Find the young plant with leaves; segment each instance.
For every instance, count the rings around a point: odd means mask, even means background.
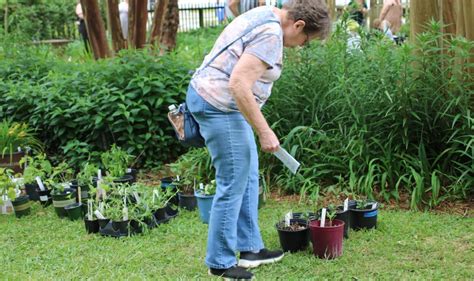
[[[107,175],[114,178],[119,178],[125,175],[127,169],[133,158],[134,157],[130,155],[124,150],[114,144],[113,144],[109,150],[101,154],[102,163],[107,172]]]

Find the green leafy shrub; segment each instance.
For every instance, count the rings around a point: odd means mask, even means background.
[[[0,118],[10,117],[14,120],[28,121],[30,127],[36,129],[39,138],[43,140],[47,151],[51,153],[65,152],[73,157],[69,162],[76,165],[87,160],[88,156],[82,159],[80,155],[74,154],[72,148],[79,146],[91,152],[107,150],[114,142],[129,153],[138,157],[138,164],[152,166],[175,158],[184,150],[174,138],[174,132],[166,118],[168,105],[183,101],[190,77],[187,70],[173,54],[157,57],[148,51],[125,51],[115,58],[87,64],[78,64],[54,60],[54,65],[40,76],[31,77],[21,76],[22,71],[10,71],[10,79],[0,81]],[[29,65],[26,60],[22,69],[35,68],[35,58]],[[49,65],[40,56],[41,65]],[[9,68],[7,63],[0,65],[0,73],[2,67]],[[31,50],[32,58],[36,54]]]
[[[399,199],[401,191],[411,194],[411,206],[414,210],[424,204],[432,206],[447,198],[467,198],[474,184],[474,131],[472,113],[473,76],[467,70],[468,64],[464,63],[472,53],[474,43],[461,38],[454,38],[449,41],[442,37],[439,23],[431,23],[431,32],[420,34],[415,45],[396,46],[390,42],[362,34],[362,51],[346,52],[346,35],[340,27],[325,45],[317,43],[306,49],[288,52],[286,64],[281,78],[274,88],[274,93],[264,109],[277,134],[283,138],[283,144],[302,164],[299,175],[293,176],[267,155],[262,158],[266,167],[273,165],[274,180],[282,187],[292,192],[311,192],[316,189],[329,190],[344,190],[366,195],[370,198],[377,196],[387,200],[391,198]]]

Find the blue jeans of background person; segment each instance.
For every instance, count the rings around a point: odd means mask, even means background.
[[[251,127],[240,112],[222,112],[211,105],[198,95],[193,88],[189,87],[186,100],[188,108],[200,126],[200,133],[204,138],[212,159],[216,172],[217,191],[213,201],[210,217],[208,234],[207,251],[205,262],[210,268],[224,269],[237,265],[236,251],[258,251],[264,247],[258,224],[258,190],[259,186],[258,161],[257,149],[253,132]]]

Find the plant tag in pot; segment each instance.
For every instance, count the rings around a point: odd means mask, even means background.
[[[102,174],[101,169],[98,169],[98,176],[97,177],[99,182],[102,178]]]
[[[94,213],[98,219],[105,219],[105,218],[99,210],[95,210]]]
[[[204,184],[202,183],[199,184],[199,189],[202,190],[204,190]]]
[[[44,202],[48,201],[48,197],[46,196],[41,196],[39,197],[40,201]]]
[[[42,181],[40,177],[38,176],[35,178],[38,185],[41,191],[45,191],[46,190]]]
[[[128,208],[126,207],[124,207],[122,211],[123,217],[123,221],[128,221]]]
[[[344,207],[343,211],[347,211],[348,209],[349,200],[347,197],[344,201]]]
[[[176,179],[179,183],[180,179],[180,176],[178,175],[177,174]]]
[[[21,147],[16,148],[18,149],[18,152],[21,152],[22,151]]]
[[[372,209],[371,207],[372,210],[376,209],[377,206],[377,202],[373,203],[372,204]]]
[[[138,192],[134,191],[133,194],[138,204],[139,202],[140,204],[140,200],[141,200],[138,194]]]
[[[126,173],[131,173],[132,171],[132,169],[131,168],[127,168],[126,171]]]
[[[325,227],[326,210],[326,209],[327,208],[323,208],[321,213],[320,226],[321,227]]]
[[[285,216],[285,226],[288,227],[290,226],[291,219],[293,218],[293,214],[291,210],[290,212],[288,212]]]

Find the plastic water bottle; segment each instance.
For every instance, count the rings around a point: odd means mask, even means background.
[[[183,115],[176,106],[177,105],[171,105],[167,108],[169,109],[168,118],[174,128],[179,139],[183,140],[184,138],[184,117]]]

